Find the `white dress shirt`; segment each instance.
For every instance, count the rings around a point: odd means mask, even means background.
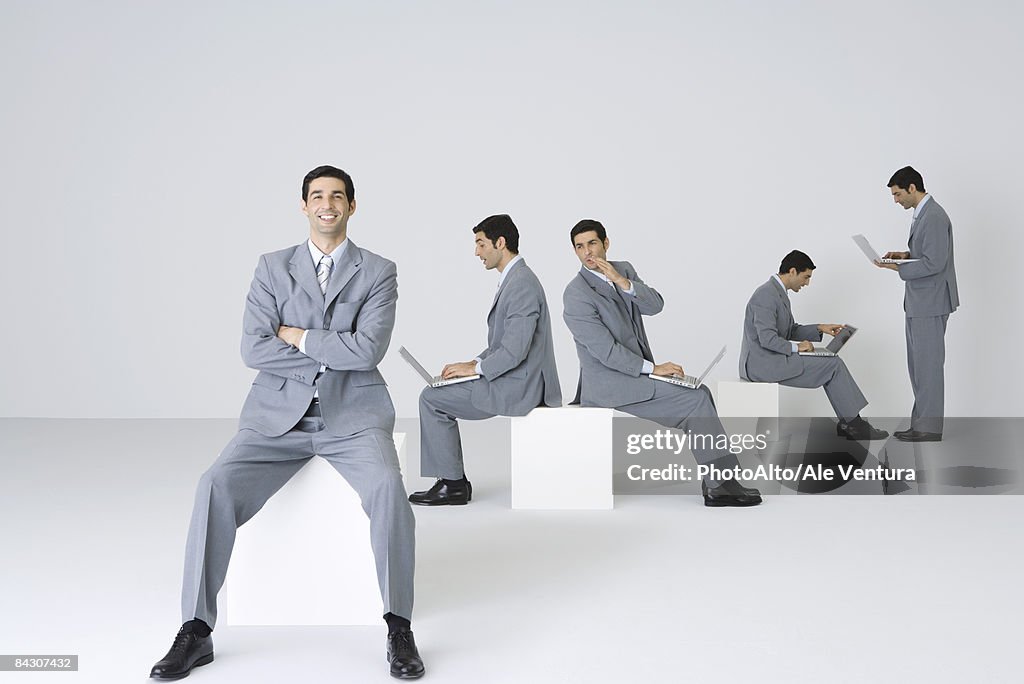
[[[328,277],[328,286],[329,288],[330,278],[347,248],[348,243],[347,238],[328,255],[323,254],[310,239],[306,242],[314,267],[315,272],[318,268],[321,260],[324,256],[330,256],[332,259],[332,264],[331,271]],[[299,342],[298,348],[301,353],[305,354],[305,344],[308,331],[304,331]],[[318,373],[323,373],[328,368],[322,364]],[[318,390],[314,392],[314,398],[318,398]]]

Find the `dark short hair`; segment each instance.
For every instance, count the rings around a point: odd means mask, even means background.
[[[313,180],[323,177],[329,177],[339,179],[344,183],[349,204],[355,200],[355,189],[351,176],[341,169],[328,165],[324,165],[316,168],[307,173],[302,182],[301,194],[303,202],[307,202],[309,185]]]
[[[518,229],[508,214],[500,214],[487,217],[472,229],[473,233],[483,232],[486,237],[494,246],[499,237],[504,237],[507,249],[513,254],[518,254],[519,236]]]
[[[582,219],[570,230],[570,240],[571,244],[575,245],[574,241],[576,236],[582,233],[592,231],[596,232],[599,239],[603,242],[607,239],[605,227],[599,221],[591,219]]]
[[[912,183],[918,191],[924,193],[925,189],[923,179],[920,173],[911,166],[907,166],[900,169],[894,173],[887,183],[887,187],[892,188],[894,186],[904,190],[908,190]]]
[[[788,273],[791,269],[795,268],[798,274],[808,270],[814,270],[816,267],[808,255],[798,250],[793,250],[784,257],[780,264],[779,271],[780,275]]]

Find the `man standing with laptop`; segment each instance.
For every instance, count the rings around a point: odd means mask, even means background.
[[[908,165],[894,173],[887,184],[895,202],[905,209],[914,209],[907,251],[885,253],[885,259],[916,259],[912,262],[897,264],[875,262],[878,267],[896,271],[905,283],[905,327],[908,367],[914,398],[910,430],[895,432],[895,438],[911,442],[940,441],[942,437],[944,410],[944,365],[945,355],[944,336],[949,315],[959,307],[959,300],[955,269],[951,221],[943,208],[926,192],[921,174]]]
[[[811,341],[821,341],[823,334],[838,335],[844,329],[843,325],[830,323],[811,325],[798,325],[793,317],[788,291],[798,292],[810,282],[815,265],[805,253],[794,249],[782,259],[778,273],[756,289],[748,302],[745,310],[742,345],[739,362],[739,373],[742,378],[757,382],[773,382],[792,387],[811,388],[824,387],[826,395],[839,420],[836,429],[837,435],[852,440],[873,440],[887,438],[888,432],[874,428],[858,414],[868,403],[842,359],[837,356],[804,356],[815,351]]]
[[[258,371],[241,412],[238,432],[199,480],[186,544],[182,598],[183,623],[168,653],[151,668],[151,678],[178,679],[214,659],[212,633],[217,616],[217,595],[225,579],[237,529],[259,511],[268,499],[316,454],[325,459],[356,489],[369,520],[370,537],[388,631],[386,652],[392,677],[409,679],[421,677],[425,671],[410,629],[414,580],[414,520],[406,495],[393,438],[394,408],[384,380],[376,367],[387,351],[395,321],[397,294],[396,264],[356,245],[347,238],[347,222],[356,209],[354,184],[347,173],[330,165],[310,170],[301,183],[301,209],[309,222],[309,238],[301,243],[260,257],[246,301],[241,348],[244,364]],[[303,583],[303,576],[281,579]]]
[[[496,293],[488,315],[488,347],[473,360],[445,365],[440,376],[444,381],[479,374],[478,379],[463,383],[425,387],[420,396],[421,474],[438,478],[430,489],[413,493],[408,500],[417,505],[465,505],[472,499],[472,485],[465,475],[463,454],[457,419],[479,420],[501,415],[522,417],[540,405],[561,406],[561,396],[554,356],[549,311],[542,285],[519,253],[519,232],[509,215],[489,216],[473,229],[475,253],[487,270],[497,270],[499,274]]]
[[[641,317],[659,313],[663,307],[662,295],[642,281],[629,262],[611,262],[606,259],[609,242],[604,226],[596,220],[583,219],[571,229],[570,238],[582,267],[563,292],[564,319],[574,337],[581,368],[575,403],[590,406],[613,408],[673,428],[724,437],[725,433],[707,386],[688,388],[654,380],[649,375],[684,376],[684,370],[674,362],[655,363]],[[734,480],[705,478],[701,483],[705,506],[752,506],[762,503],[757,489],[744,487]],[[727,449],[708,447],[703,439],[692,450],[698,463],[728,470],[739,466],[735,456]]]

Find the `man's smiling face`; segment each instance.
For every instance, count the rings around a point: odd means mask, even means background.
[[[318,234],[325,237],[345,236],[347,228],[347,221],[355,210],[355,201],[350,201],[346,192],[345,183],[340,179],[329,177],[320,177],[310,182],[306,201],[302,202],[302,210],[308,217],[312,235]]]

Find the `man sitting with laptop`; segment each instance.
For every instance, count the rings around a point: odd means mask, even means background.
[[[472,500],[472,487],[465,475],[462,449],[457,419],[480,420],[498,415],[523,416],[539,405],[561,406],[561,396],[554,355],[549,312],[544,291],[539,281],[518,252],[519,233],[511,217],[503,214],[486,218],[473,229],[477,255],[487,270],[497,269],[499,275],[497,289],[488,317],[488,347],[473,360],[444,366],[439,380],[434,380],[420,395],[421,474],[438,478],[430,489],[409,495],[410,502],[421,505],[462,505]],[[443,384],[448,381],[475,375],[481,376],[469,382]]]
[[[654,381],[656,376],[685,378],[684,369],[674,362],[655,363],[641,317],[660,313],[664,303],[660,294],[641,280],[629,262],[611,262],[606,259],[609,243],[604,226],[597,220],[583,219],[572,228],[569,236],[582,267],[563,292],[564,319],[574,337],[581,368],[575,403],[590,406],[612,408],[673,428],[724,437],[725,433],[709,390],[699,384],[703,376],[688,385]],[[758,490],[742,486],[733,479],[703,478],[702,489],[705,506],[752,506],[762,503]],[[692,450],[698,463],[722,470],[737,468],[736,455],[701,440]],[[722,444],[716,438],[711,444]]]
[[[808,255],[795,249],[784,257],[780,265],[779,272],[755,290],[746,306],[739,369],[741,378],[757,382],[776,382],[790,387],[815,388],[824,386],[826,394],[838,417],[837,434],[851,440],[874,440],[888,437],[887,431],[874,428],[858,414],[868,403],[843,361],[835,353],[855,330],[850,326],[835,324],[799,325],[794,321],[788,291],[796,292],[809,284],[815,266]],[[837,337],[828,350],[817,350],[811,341],[821,341],[823,333]]]

